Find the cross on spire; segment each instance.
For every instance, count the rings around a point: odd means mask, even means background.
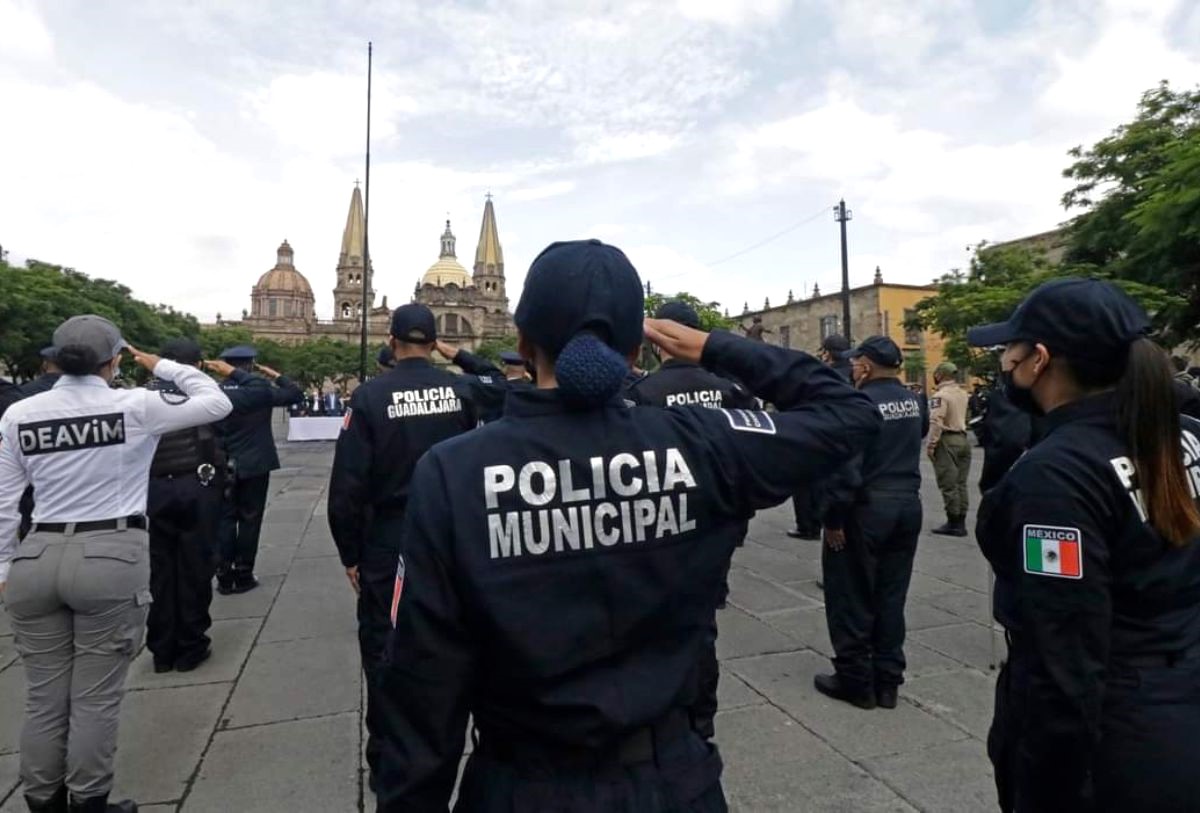
[[[492,200],[492,196],[490,189],[486,192],[485,197],[486,201],[490,201]]]

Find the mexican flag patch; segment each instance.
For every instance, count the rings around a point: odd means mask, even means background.
[[[1037,575],[1076,579],[1082,578],[1082,544],[1080,531],[1076,528],[1036,525],[1025,525],[1023,535],[1025,572]]]

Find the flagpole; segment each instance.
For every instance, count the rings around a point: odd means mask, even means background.
[[[367,377],[367,361],[368,325],[370,304],[368,294],[373,284],[373,270],[371,265],[369,249],[370,166],[370,157],[372,58],[373,50],[372,43],[368,41],[367,109],[366,125],[365,175],[364,192],[364,224],[363,243],[364,281],[362,293],[362,303],[359,382],[365,382]]]

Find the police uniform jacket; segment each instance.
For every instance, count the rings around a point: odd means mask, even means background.
[[[214,477],[225,467],[225,456],[214,424],[203,424],[167,433],[160,438],[152,461],[150,477],[166,477],[195,476],[202,463],[214,466]],[[188,401],[188,396],[173,382],[155,378],[147,383],[146,389],[158,392],[161,399],[167,404],[180,404]]]
[[[944,382],[939,386],[929,404],[930,414],[930,428],[927,443],[929,449],[933,449],[944,433],[963,434],[966,430],[969,395],[954,380]]]
[[[391,370],[356,388],[337,443],[329,488],[328,513],[330,528],[342,562],[347,567],[357,566],[363,554],[369,516],[402,513],[407,505],[411,478],[418,459],[436,443],[473,428],[478,422],[478,408],[461,378],[420,358],[400,359]],[[394,554],[398,551],[399,538],[375,539]]]
[[[50,390],[62,375],[55,373],[45,373],[32,380],[19,385],[11,385],[7,388],[0,390],[0,418],[9,406],[25,398]]]
[[[444,810],[455,781],[468,715],[472,713],[485,749],[489,741],[542,743],[547,748],[611,749],[619,739],[695,701],[695,668],[729,560],[753,511],[785,501],[799,484],[859,450],[878,429],[880,415],[868,399],[811,356],[715,332],[704,349],[705,366],[743,381],[751,391],[779,406],[780,413],[717,409],[632,407],[620,396],[594,410],[573,410],[553,389],[511,393],[503,420],[435,446],[416,466],[405,527],[395,623],[381,693],[389,729],[379,796],[382,810]]]
[[[828,493],[829,503],[825,513],[825,526],[832,528],[843,528],[846,518],[855,504],[869,501],[873,493],[918,497],[921,483],[920,462],[922,440],[928,429],[928,415],[922,410],[920,400],[895,377],[868,380],[860,389],[875,403],[883,422],[881,430],[868,444],[864,450],[841,467],[832,479]]]
[[[636,381],[626,390],[626,397],[637,404],[653,406],[686,406],[693,405],[712,408],[757,408],[757,403],[753,396],[737,383],[716,375],[695,364],[670,359],[663,362],[659,370]]]
[[[1142,658],[1183,656],[1200,645],[1200,539],[1180,548],[1170,547],[1146,521],[1132,462],[1115,426],[1116,395],[1104,392],[1052,410],[1045,418],[1045,434],[982,499],[977,532],[980,546],[996,573],[994,615],[1011,635],[1012,692],[1026,703],[1018,736],[1016,794],[1030,810],[1081,810],[1100,736],[1106,684],[1117,665]],[[1183,418],[1183,457],[1194,495],[1200,488],[1200,421]]]
[[[233,405],[233,413],[218,425],[226,453],[235,463],[235,474],[240,479],[264,475],[279,468],[280,464],[271,427],[272,407],[289,405],[303,398],[303,392],[287,377],[280,375],[274,385],[263,376],[236,368],[220,386]]]
[[[471,399],[480,411],[479,418],[487,424],[502,417],[506,395],[512,391],[533,388],[533,384],[526,379],[507,379],[502,371],[490,361],[465,350],[459,350],[452,361],[466,374],[463,384],[469,388]]]

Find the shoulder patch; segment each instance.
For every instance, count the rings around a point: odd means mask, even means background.
[[[1023,526],[1022,543],[1025,572],[1035,575],[1074,579],[1082,579],[1082,538],[1079,529],[1058,526],[1027,524]]]
[[[943,399],[939,396],[935,396],[930,399],[929,404],[930,409],[936,409],[940,407]]]
[[[402,554],[398,558],[398,565],[395,578],[392,600],[390,610],[390,617],[393,628],[396,624],[401,597],[404,585],[405,573],[406,569]]]
[[[351,423],[353,408],[347,407],[343,420],[342,425],[342,430],[344,431],[348,429]]]
[[[166,403],[170,405],[180,405],[187,402],[190,398],[186,394],[177,392],[161,391],[159,393],[161,399]]]
[[[721,409],[733,429],[738,431],[773,435],[777,433],[776,427],[770,415],[764,411],[741,409]]]
[[[489,375],[478,375],[477,377],[479,381],[485,384],[489,385],[493,384],[493,377]]]

